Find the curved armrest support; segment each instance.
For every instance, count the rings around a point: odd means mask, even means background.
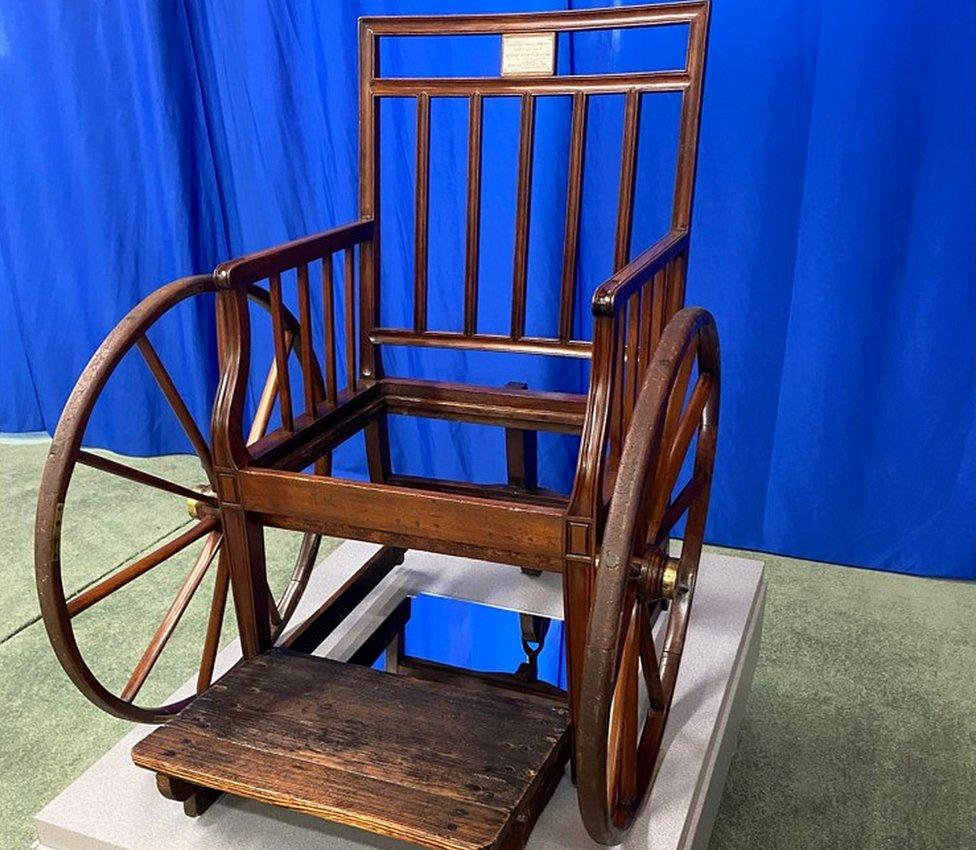
[[[614,316],[620,307],[637,288],[643,285],[666,266],[677,255],[687,250],[689,237],[687,229],[674,229],[617,272],[597,288],[592,301],[592,311],[594,316]]]

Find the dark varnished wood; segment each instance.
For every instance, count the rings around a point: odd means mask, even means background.
[[[132,750],[135,763],[175,779],[257,799],[442,850],[520,847],[562,773],[569,749],[568,711],[553,700],[500,689],[474,691],[283,651],[275,649],[236,668],[172,722],[154,732]]]
[[[683,92],[689,88],[692,80],[687,73],[679,71],[664,71],[649,73],[530,77],[486,78],[378,78],[371,87],[374,94],[389,96],[417,96],[424,91],[432,96],[463,97],[479,92],[486,96],[521,95],[572,95],[579,91],[595,94],[622,93],[639,86],[644,91]]]
[[[564,343],[570,340],[573,328],[573,310],[575,302],[576,274],[579,246],[579,234],[588,100],[586,94],[577,91],[573,96],[570,151],[569,155],[567,197],[560,302],[559,327],[559,340]]]
[[[281,645],[299,652],[311,653],[350,615],[390,572],[393,568],[403,561],[404,550],[384,546],[344,582],[342,586],[293,632],[284,638]]]
[[[477,311],[481,213],[481,168],[483,121],[483,99],[480,93],[475,93],[469,99],[469,114],[467,164],[467,188],[464,311],[463,334],[469,337],[477,332]]]
[[[91,701],[111,714],[141,722],[160,722],[181,709],[188,699],[151,707],[137,704],[137,697],[217,555],[223,552],[225,531],[220,511],[221,505],[210,489],[214,482],[211,447],[200,432],[167,366],[149,340],[149,333],[160,318],[185,301],[211,295],[217,287],[212,276],[181,279],[154,292],[132,310],[96,351],[75,387],[58,424],[42,476],[35,527],[35,570],[43,620],[59,661],[79,690]],[[173,494],[174,518],[188,525],[129,564],[110,572],[69,600],[61,580],[62,518],[69,484],[78,463],[144,488]],[[198,492],[81,448],[86,425],[104,387],[128,352],[139,349],[200,460],[201,476],[210,486]],[[202,548],[166,610],[119,694],[105,686],[90,668],[74,637],[73,618],[155,569],[168,569],[171,561],[194,543]],[[272,603],[278,620],[272,631],[279,632],[295,608],[309,577],[319,539],[306,537],[285,593]],[[203,691],[210,683],[226,601],[226,587],[218,569],[207,633],[204,639],[198,688]],[[277,396],[277,381],[273,363],[246,439],[261,437],[266,429],[271,402]],[[241,296],[271,312],[271,294],[255,286],[247,286]],[[300,321],[285,308],[280,315],[288,338],[303,342]],[[195,520],[186,518],[187,500],[194,502]],[[138,489],[127,497],[138,503]],[[321,377],[315,377],[314,386],[321,386]],[[227,339],[222,328],[218,338]]]
[[[416,548],[554,571],[561,570],[564,512],[560,508],[522,502],[514,502],[401,487],[393,485],[312,476],[277,470],[248,469],[237,477],[241,506],[268,525],[408,548]]]
[[[219,565],[197,686],[202,696],[151,741],[169,740],[172,746],[144,745],[140,762],[163,773],[171,794],[205,802],[204,786],[252,796],[435,847],[520,847],[559,775],[546,767],[529,785],[491,801],[460,780],[466,759],[492,754],[506,710],[492,707],[493,740],[421,753],[419,721],[432,695],[477,719],[486,709],[454,671],[416,664],[418,681],[372,673],[357,691],[341,691],[352,675],[305,661],[269,652],[298,598],[270,593],[264,561],[263,528],[273,526],[307,532],[300,558],[313,563],[320,533],[381,543],[386,547],[289,639],[305,651],[345,617],[409,547],[563,573],[569,713],[584,824],[597,842],[619,841],[649,788],[673,694],[704,525],[717,420],[718,355],[712,319],[703,311],[683,311],[709,8],[704,0],[633,7],[538,13],[361,19],[359,220],[223,263],[211,278],[189,279],[152,297],[110,337],[77,389],[55,438],[39,501],[36,551],[39,593],[49,634],[66,670],[89,698],[113,713],[139,720],[163,720],[189,703],[144,710],[127,701],[135,696],[211,561]],[[171,544],[113,575],[75,600],[74,614],[151,568],[193,540],[205,538],[207,550],[188,575],[120,697],[111,694],[91,675],[74,642],[59,576],[60,513],[71,468],[76,462],[184,497],[187,489],[80,450],[84,423],[108,373],[131,346],[137,345],[198,456],[211,491],[196,499],[198,523]],[[686,23],[689,42],[682,66],[647,72],[416,78],[382,76],[378,61],[380,42],[388,35],[557,33]],[[379,104],[384,97],[412,98],[417,104],[413,308],[404,328],[380,325]],[[519,98],[521,110],[512,232],[511,314],[507,332],[478,331],[482,151],[496,143],[484,116],[485,97]],[[535,114],[540,97],[572,96],[562,257],[552,335],[526,334],[527,305],[535,290],[528,260],[536,141]],[[454,330],[429,328],[430,259],[442,250],[430,226],[431,111],[431,97],[466,98],[468,106],[463,275],[447,283],[457,295]],[[588,99],[598,93],[624,100],[620,175],[616,187],[616,220],[608,276],[592,296],[592,338],[574,334]],[[591,360],[587,395],[463,385],[385,374],[382,353],[390,345],[571,357]],[[392,468],[388,416],[436,417],[505,429],[507,481],[486,485],[401,475]],[[198,428],[145,332],[172,299],[216,291],[220,383],[208,442]],[[632,246],[642,103],[656,92],[679,92],[681,105],[671,228],[650,246]],[[539,489],[535,442],[538,430],[581,435],[573,488],[567,497]],[[271,314],[275,354],[250,427],[243,421],[252,365],[248,300],[257,297]],[[226,599],[231,590],[246,664],[209,690]],[[332,475],[332,450],[362,430],[370,482],[344,480]],[[323,352],[314,350],[310,269],[321,265]],[[651,620],[662,613],[666,574],[680,587],[670,598],[665,647],[657,658]],[[687,515],[684,550],[676,570],[666,571],[669,533]],[[566,752],[565,728],[546,749],[536,737],[525,746],[550,766]],[[351,741],[346,723],[360,711],[369,719],[370,735]],[[325,681],[347,695],[341,711],[326,711]],[[643,687],[653,710],[642,726],[637,722],[636,699]],[[221,694],[253,675],[252,688],[235,701]],[[682,462],[694,450],[694,475],[679,487]],[[289,386],[289,357],[301,365],[302,386]],[[316,723],[287,714],[292,698]],[[426,773],[423,787],[406,775],[418,764]],[[295,752],[300,724],[312,749]],[[299,316],[287,311],[294,279]],[[276,404],[282,426],[266,434]],[[393,733],[419,736],[410,742],[391,742]],[[522,716],[504,734],[522,734]]]
[[[530,94],[522,94],[521,105],[515,219],[515,240],[512,303],[511,336],[515,342],[524,336],[526,309],[528,250],[534,143],[536,100]]]
[[[428,222],[429,188],[430,170],[430,99],[428,93],[424,92],[417,98],[417,131],[415,210],[414,329],[415,333],[423,333],[427,326]]]
[[[580,687],[587,664],[586,647],[603,536],[630,435],[646,405],[647,381],[662,334],[683,303],[708,10],[707,4],[695,2],[583,12],[363,20],[360,25],[361,217],[374,223],[372,235],[330,248],[348,252],[356,243],[364,256],[360,285],[359,370],[347,378],[347,395],[296,424],[294,434],[272,434],[249,455],[222,451],[215,462],[233,475],[238,502],[264,524],[354,537],[401,548],[417,548],[564,572],[569,698],[574,724],[580,721]],[[382,34],[546,32],[665,24],[688,23],[688,49],[683,67],[644,73],[469,78],[382,78],[376,59]],[[415,98],[418,106],[414,311],[409,327],[379,326],[378,227],[378,104],[386,96]],[[469,104],[464,277],[458,284],[458,330],[431,330],[426,321],[428,255],[435,250],[427,227],[430,157],[430,97],[465,97]],[[573,101],[559,309],[553,337],[525,334],[526,303],[531,291],[527,259],[537,98],[571,93]],[[479,332],[477,303],[482,151],[488,130],[482,122],[484,96],[519,96],[521,108],[514,228],[511,325],[507,333]],[[625,99],[612,274],[593,294],[593,339],[574,338],[573,323],[588,96],[615,92]],[[384,375],[381,352],[387,344],[591,358],[590,385],[586,398],[448,385]],[[491,486],[436,481],[391,473],[385,417],[401,413],[499,425],[507,430],[510,482]],[[645,249],[630,251],[642,99],[659,90],[681,93],[680,139],[671,230]],[[581,446],[573,488],[565,503],[533,491],[532,472],[526,465],[526,433],[542,429],[581,434]],[[660,481],[650,507],[660,512],[658,534],[708,496],[698,481],[669,500],[663,489],[695,430],[697,407],[684,419],[665,416],[669,455],[645,445]],[[359,429],[367,431],[370,485],[296,472]],[[615,789],[640,796],[647,789],[633,779],[635,725],[614,721],[612,739],[597,745],[614,752]],[[215,419],[216,430],[232,436],[243,376],[224,382],[225,399]],[[640,629],[635,625],[622,645],[627,669],[640,654]],[[638,682],[628,671],[621,701],[631,700]],[[356,330],[347,313],[345,331],[347,351]],[[352,302],[348,274],[343,281],[345,301]],[[607,838],[590,817],[591,835]],[[227,310],[226,325],[234,327],[234,311]]]
[[[692,308],[680,310],[667,325],[649,367],[642,392],[633,411],[633,425],[623,450],[606,526],[582,668],[581,705],[576,738],[576,760],[581,811],[589,834],[604,844],[618,843],[633,821],[652,778],[674,692],[694,592],[706,520],[718,422],[719,356],[717,334],[712,316],[702,309]],[[682,514],[688,516],[680,558],[670,558],[667,545],[668,532]],[[697,434],[691,481],[674,496],[681,465],[690,450],[692,433]],[[660,613],[662,599],[669,603],[661,652],[655,648],[650,619]],[[643,671],[650,707],[638,726],[638,660]],[[691,363],[699,373],[693,391],[685,398]]]

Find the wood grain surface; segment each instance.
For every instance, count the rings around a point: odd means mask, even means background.
[[[471,690],[281,650],[271,650],[233,669],[170,723],[156,730],[132,750],[135,763],[167,777],[278,805],[433,848],[472,850],[476,848],[520,848],[563,773],[569,750],[569,715],[565,705],[548,698],[499,689]]]

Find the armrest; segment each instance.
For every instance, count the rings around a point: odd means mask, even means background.
[[[675,228],[598,287],[593,297],[594,333],[590,386],[575,483],[568,510],[571,515],[593,517],[603,504],[604,495],[612,489],[624,436],[623,430],[632,411],[637,388],[653,355],[652,349],[657,331],[642,325],[651,320],[651,311],[637,316],[637,323],[625,322],[623,311],[659,273],[688,251],[688,230]],[[623,344],[618,344],[620,331],[626,335]],[[656,297],[663,297],[665,288],[657,290]]]
[[[330,255],[338,251],[349,248],[372,239],[374,230],[373,219],[362,219],[238,258],[224,262],[215,269],[213,274],[219,288],[229,288],[246,285]]]
[[[594,316],[615,316],[619,304],[626,301],[630,294],[649,280],[662,269],[677,255],[685,251],[688,245],[688,232],[685,228],[671,231],[621,269],[597,288],[592,301],[592,311]]]

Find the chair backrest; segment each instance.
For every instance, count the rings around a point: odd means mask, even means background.
[[[630,262],[638,140],[642,94],[669,91],[681,94],[670,229],[686,231],[690,224],[709,7],[707,0],[635,7],[540,13],[421,17],[373,17],[360,20],[360,210],[363,218],[379,219],[380,171],[379,112],[383,98],[413,99],[416,104],[416,156],[414,214],[414,265],[412,322],[403,327],[382,327],[379,323],[379,248],[361,253],[361,296],[363,375],[375,374],[376,346],[387,344],[510,351],[588,357],[593,343],[572,337],[588,108],[592,95],[622,95],[624,105],[612,273]],[[558,330],[551,336],[526,335],[526,292],[536,106],[539,99],[559,95],[572,97],[558,320],[552,324]],[[463,281],[457,281],[459,322],[457,331],[432,330],[428,326],[428,266],[431,157],[430,152],[431,100],[444,97],[468,100],[465,225]],[[490,128],[483,119],[486,98],[513,98],[521,102],[514,215],[514,257],[511,287],[511,318],[508,333],[479,332],[478,301],[482,159]],[[556,74],[555,52],[560,34],[592,30],[611,30],[686,24],[687,37],[683,67],[656,71],[591,74]],[[482,77],[396,77],[380,75],[379,48],[385,37],[450,35],[498,35],[501,49],[499,75]]]

